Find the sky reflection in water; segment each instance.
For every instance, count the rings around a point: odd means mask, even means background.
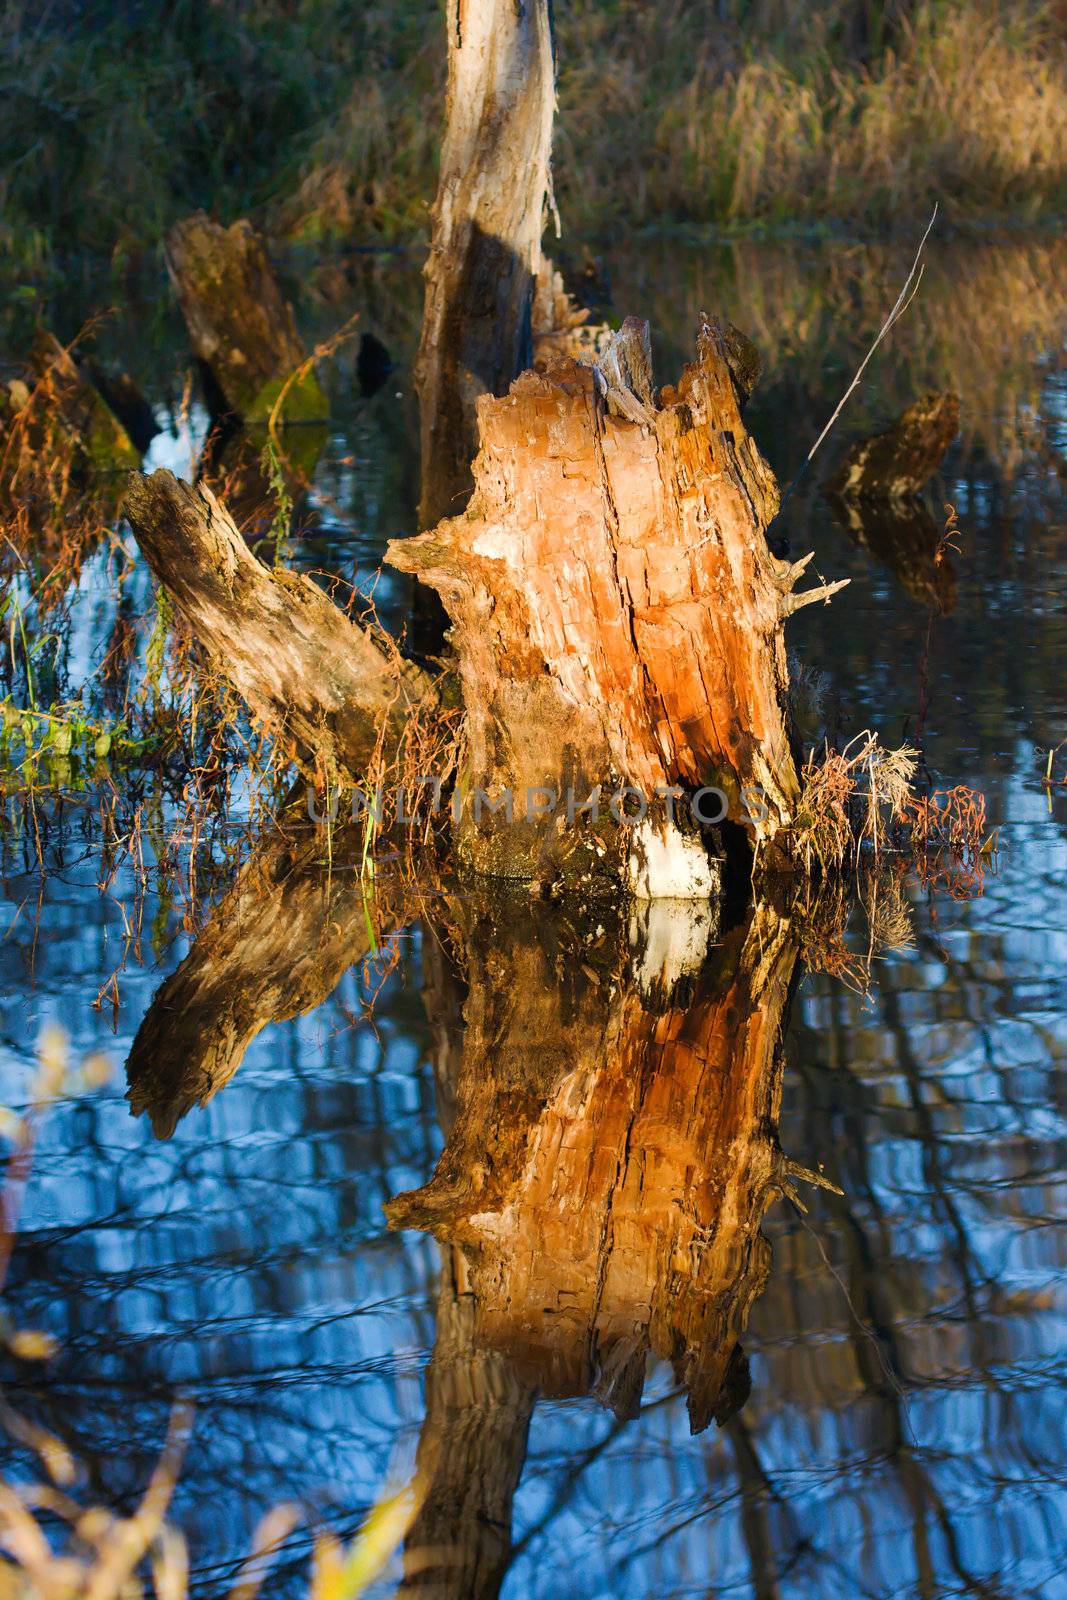
[[[1067,735],[1067,540],[1062,501],[1065,417],[1060,325],[1035,302],[1009,356],[972,350],[968,374],[942,332],[943,371],[962,384],[966,439],[950,459],[946,488],[964,527],[954,612],[933,625],[927,741],[939,774],[984,788],[1003,849],[981,898],[961,902],[911,889],[915,943],[880,962],[868,997],[824,976],[804,976],[791,1007],[778,1139],[787,1157],[824,1170],[845,1195],[804,1188],[806,1218],[778,1198],[762,1224],[773,1258],[744,1335],[752,1393],[723,1423],[691,1437],[684,1390],[667,1363],[650,1364],[637,1418],[623,1422],[591,1396],[537,1402],[517,1492],[504,1596],[1004,1596],[1066,1595],[1062,1445],[1064,1056],[1067,1040],[1067,796],[1042,791],[1043,749]],[[157,1143],[145,1117],[130,1119],[121,1072],[108,1088],[52,1110],[43,1122],[8,1287],[17,1319],[57,1334],[64,1351],[45,1376],[24,1368],[7,1393],[78,1450],[95,1496],[117,1501],[144,1484],[177,1391],[193,1397],[199,1418],[175,1507],[191,1538],[199,1592],[212,1593],[244,1552],[259,1514],[280,1498],[307,1497],[330,1526],[351,1531],[391,1468],[411,1466],[423,1418],[443,1247],[420,1232],[388,1230],[383,1205],[430,1180],[452,1115],[433,1076],[442,1045],[423,1010],[424,940],[408,930],[368,1022],[358,1020],[376,974],[352,967],[317,1008],[258,1033],[234,1081]],[[190,947],[179,912],[145,895],[140,959],[125,960],[116,1035],[92,1002],[124,956],[124,912],[138,897],[131,871],[99,895],[93,841],[70,833],[44,881],[8,852],[1,1096],[19,1101],[42,1022],[61,1020],[77,1053],[103,1045],[122,1063],[153,993]],[[758,334],[778,292],[783,333],[749,421],[778,471],[787,477],[830,409],[861,334],[823,339],[837,306],[866,303],[840,262],[765,249],[763,256],[684,258],[673,279],[652,245],[620,271],[616,290],[664,312],[663,350],[680,348],[693,304],[722,310]],[[811,487],[792,504],[788,536],[828,575],[854,577],[842,599],[791,627],[791,647],[829,675],[843,728],[879,727],[889,743],[914,730],[927,611],[841,530]],[[411,513],[412,462],[394,390],[364,406],[344,405],[317,479],[330,504],[300,554],[306,565],[368,565]],[[934,374],[906,348],[890,353],[856,423],[882,420]],[[957,317],[970,285],[948,260],[923,291],[929,327]],[[1022,247],[999,262],[1004,294],[1035,264]],[[402,345],[411,282],[379,314]],[[402,609],[406,590],[395,578],[378,590],[385,611]],[[602,1003],[578,981],[581,1021]],[[565,1070],[531,1055],[531,1075]],[[299,1592],[297,1549],[284,1588]],[[994,270],[974,251],[972,276]]]

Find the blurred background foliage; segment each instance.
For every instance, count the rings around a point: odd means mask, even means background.
[[[560,106],[556,142],[556,189],[566,229],[601,239],[649,224],[816,229],[838,219],[877,230],[942,200],[950,219],[1032,219],[1062,211],[1067,193],[1067,8],[1062,0],[833,0],[816,8],[791,0],[560,0],[556,7]],[[0,13],[0,248],[22,276],[80,252],[103,254],[121,265],[156,247],[171,221],[201,205],[225,220],[248,214],[275,235],[304,239],[340,236],[355,243],[405,239],[424,230],[434,189],[445,71],[444,7],[438,0],[164,0],[60,0],[44,5],[9,2]]]

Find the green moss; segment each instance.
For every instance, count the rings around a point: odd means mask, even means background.
[[[141,455],[118,420],[111,412],[102,398],[94,393],[90,408],[88,427],[82,441],[88,460],[94,470],[111,471],[137,469],[141,463]]]
[[[280,419],[283,423],[298,423],[325,422],[329,417],[329,404],[313,367],[305,376],[291,383],[287,389],[288,378],[271,379],[247,403],[242,399],[238,401],[239,409],[246,422],[253,425],[268,422],[281,392],[286,389]]]

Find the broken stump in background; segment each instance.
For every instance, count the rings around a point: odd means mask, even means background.
[[[214,416],[235,415],[250,425],[268,421],[284,389],[281,418],[285,422],[322,421],[328,417],[328,403],[312,366],[297,379],[292,376],[307,363],[307,354],[297,334],[292,309],[282,293],[262,242],[246,220],[224,228],[200,212],[172,226],[164,244],[167,265],[205,382],[209,407]]]
[[[567,290],[562,275],[548,256],[542,256],[536,279],[532,315],[533,363],[540,368],[561,357],[593,362],[610,339],[612,330],[607,323],[590,322],[590,312],[578,303]]]
[[[160,431],[153,409],[137,384],[126,372],[110,373],[92,359],[78,364],[80,368],[125,430],[137,451],[143,456]]]

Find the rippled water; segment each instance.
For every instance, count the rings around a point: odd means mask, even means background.
[[[369,960],[355,879],[341,861],[329,883],[298,845],[263,882],[221,874],[222,912],[198,905],[227,981],[157,999],[151,1051],[134,1076],[134,1118],[121,1069],[152,998],[194,945],[186,906],[125,865],[105,893],[91,825],[54,837],[44,875],[15,841],[5,852],[1,1097],[25,1098],[40,1027],[60,1020],[77,1055],[103,1046],[117,1065],[110,1084],[53,1108],[41,1121],[5,1295],[17,1322],[56,1334],[62,1351],[49,1366],[12,1369],[7,1399],[70,1444],[101,1502],[129,1504],[150,1473],[176,1396],[193,1398],[197,1423],[176,1499],[201,1595],[219,1593],[267,1507],[304,1498],[322,1524],[350,1533],[388,1479],[423,1464],[434,1541],[453,1542],[452,1594],[523,1596],[1035,1596],[1064,1594],[1064,1058],[1067,1051],[1067,788],[1044,788],[1045,750],[1067,737],[1067,574],[1064,250],[1052,240],[945,246],[933,260],[912,318],[880,356],[844,430],[876,427],[924,386],[960,388],[964,428],[931,506],[954,502],[963,529],[945,616],[839,526],[811,482],[797,490],[782,532],[826,574],[854,580],[840,600],[791,623],[791,647],[827,676],[831,722],[924,740],[937,774],[984,789],[1001,847],[976,898],[906,886],[913,939],[876,962],[869,993],[801,967],[780,928],[726,928],[703,976],[651,996],[628,964],[628,929],[576,930],[464,899],[393,914],[398,929]],[[794,473],[896,292],[908,252],[746,246],[719,252],[647,243],[615,270],[615,308],[651,314],[661,377],[678,361],[698,309],[721,310],[758,337],[770,364],[747,420],[784,481]],[[296,552],[304,564],[369,578],[385,539],[412,527],[416,492],[404,365],[364,404],[335,372],[336,425],[316,475],[319,521]],[[310,274],[302,301],[308,324],[338,322],[357,304],[402,358],[410,356],[418,287],[412,263]],[[779,1151],[844,1191],[799,1185],[803,1215],[771,1184]],[[88,570],[79,617],[87,654],[109,617],[103,574]],[[439,1182],[395,1219],[436,1229],[389,1228],[386,1203],[428,1184],[449,1137]],[[179,391],[180,347],[160,336],[154,382]],[[305,1545],[294,1539],[275,1588],[299,1594]],[[401,618],[409,592],[395,576],[377,590],[384,614]],[[757,945],[777,963],[757,981],[744,964]],[[93,1004],[116,971],[120,1006]],[[155,459],[178,459],[186,443],[161,438]],[[406,1593],[419,1586],[411,1536]]]

